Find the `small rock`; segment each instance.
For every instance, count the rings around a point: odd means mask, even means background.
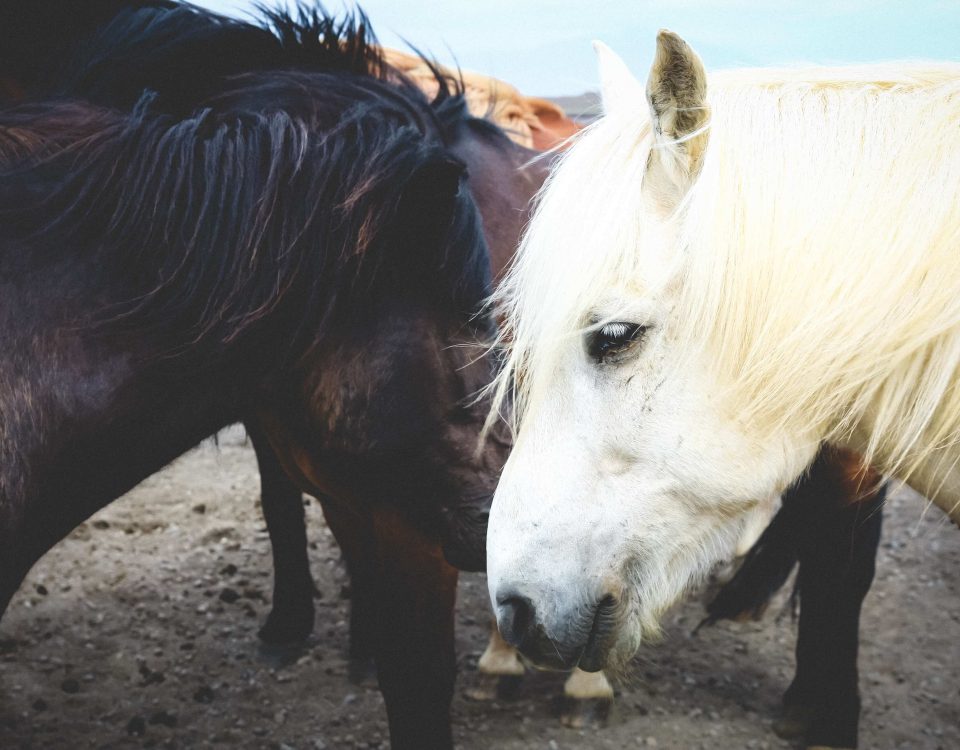
[[[206,510],[206,505],[202,503],[201,504],[195,505],[192,509],[193,512],[199,514],[205,514]]]
[[[240,594],[233,589],[229,588],[224,588],[219,595],[219,599],[224,602],[228,604],[234,603],[236,601],[240,598]]]
[[[79,693],[80,687],[80,683],[74,678],[66,678],[61,684],[61,690],[66,693],[71,694]]]
[[[221,575],[226,576],[232,576],[237,574],[238,570],[236,565],[232,564],[227,564],[221,571]]]
[[[100,530],[108,529],[110,526],[109,522],[105,520],[97,520],[92,523],[93,527]]]
[[[37,584],[35,587],[36,592],[41,595],[45,596],[49,593],[47,588],[42,584]]]

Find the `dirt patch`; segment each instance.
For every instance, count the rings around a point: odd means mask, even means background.
[[[388,747],[383,702],[375,687],[353,685],[347,678],[346,578],[337,549],[315,502],[307,505],[313,571],[319,591],[315,636],[303,651],[284,660],[261,655],[255,632],[267,613],[271,594],[271,564],[266,531],[257,504],[258,485],[254,455],[237,431],[230,431],[217,446],[204,444],[81,526],[34,568],[0,624],[0,748],[186,748],[223,747],[309,750]],[[620,689],[610,726],[597,732],[564,729],[555,716],[562,675],[528,673],[511,701],[474,702],[465,695],[480,682],[474,666],[486,643],[488,612],[484,577],[469,574],[461,587],[457,634],[460,673],[453,713],[454,733],[462,750],[597,748],[792,748],[772,734],[769,726],[792,675],[795,625],[772,611],[762,623],[720,625],[690,636],[703,614],[702,604],[693,599],[670,616],[665,642],[644,648],[632,684]],[[959,748],[960,739],[960,533],[933,510],[921,519],[922,503],[903,491],[890,500],[875,583],[864,608],[861,661],[862,748]]]

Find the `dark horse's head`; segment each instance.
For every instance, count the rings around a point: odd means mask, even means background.
[[[490,290],[490,265],[480,221],[472,196],[465,186],[465,166],[440,145],[425,143],[408,153],[402,181],[392,171],[389,140],[356,182],[358,191],[343,195],[342,202],[349,207],[369,193],[389,209],[379,216],[361,216],[350,233],[355,244],[340,250],[348,266],[356,266],[358,273],[343,276],[342,300],[315,344],[291,368],[267,383],[257,411],[287,469],[306,489],[359,503],[386,503],[399,508],[442,541],[449,562],[471,570],[484,566],[487,514],[507,447],[490,440],[478,454],[478,436],[486,408],[475,399],[493,375],[482,345],[491,339],[492,323],[480,310]],[[345,141],[335,159],[346,166],[355,156],[357,143]],[[281,83],[276,75],[255,85],[271,87],[297,82],[299,76],[289,73]],[[404,126],[393,131],[391,138],[422,139],[421,133]],[[398,115],[379,101],[371,104],[379,119]]]
[[[441,136],[445,130],[420,94],[405,93],[394,84],[363,76],[350,82],[352,119],[369,106],[364,121],[388,128],[392,138],[413,139],[421,144],[406,180],[398,180],[389,173],[390,156],[376,156],[370,177],[355,182],[390,206],[391,219],[380,227],[363,222],[353,236],[375,245],[359,251],[371,275],[347,283],[352,298],[337,321],[290,372],[268,385],[269,401],[257,410],[289,473],[309,490],[362,504],[385,503],[399,508],[442,541],[447,560],[461,569],[479,569],[485,567],[485,534],[492,495],[510,445],[493,437],[478,450],[478,439],[488,405],[477,397],[493,376],[485,348],[493,333],[493,322],[482,307],[491,290],[491,264],[480,214],[467,182],[467,168]],[[208,101],[214,109],[252,106],[266,99],[280,102],[285,113],[295,113],[315,132],[328,132],[329,107],[338,91],[318,73],[287,72],[242,76],[238,89],[229,89]],[[348,165],[357,142],[345,141],[342,162]],[[352,204],[358,196],[348,195],[345,202]]]
[[[154,89],[127,117],[101,111],[78,118],[96,122],[96,132],[70,135],[64,121],[76,121],[79,105],[41,105],[5,117],[26,119],[60,145],[23,179],[27,193],[44,193],[43,210],[58,209],[55,221],[31,208],[17,224],[75,244],[78,237],[104,262],[119,291],[93,323],[101,333],[150,332],[149,349],[165,356],[226,356],[252,386],[245,410],[260,417],[289,472],[308,489],[363,503],[397,505],[442,544],[449,560],[460,567],[483,567],[487,509],[508,446],[493,439],[476,451],[485,406],[474,398],[492,375],[481,346],[490,336],[492,322],[479,312],[490,289],[490,262],[482,224],[460,159],[465,115],[459,95],[446,89],[432,102],[381,63],[362,16],[339,23],[314,12],[296,21],[273,15],[266,29],[227,21],[166,2],[135,2],[91,42],[72,66],[74,93],[115,105],[138,90]],[[170,59],[191,76],[189,86],[170,77]],[[148,82],[143,86],[130,78],[131,69]],[[110,71],[121,79],[111,90]]]

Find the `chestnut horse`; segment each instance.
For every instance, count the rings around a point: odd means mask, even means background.
[[[478,457],[474,446],[483,414],[465,400],[489,379],[489,369],[468,346],[488,336],[490,323],[475,313],[489,291],[489,257],[473,198],[461,187],[463,165],[444,140],[447,111],[375,74],[376,59],[362,32],[352,25],[327,34],[330,73],[257,73],[225,81],[199,107],[165,115],[162,96],[146,99],[125,115],[81,102],[36,104],[6,111],[0,124],[22,157],[0,180],[3,214],[0,276],[5,353],[0,365],[2,430],[3,598],[7,601],[32,563],[78,522],[209,434],[242,418],[269,441],[284,469],[311,492],[330,491],[356,515],[370,518],[379,612],[378,665],[396,747],[439,747],[451,744],[446,713],[453,681],[452,614],[453,569],[443,558],[470,560],[482,546],[485,507],[504,451],[496,445]],[[446,106],[452,119],[459,103],[452,96]],[[343,71],[349,64],[363,67],[363,76]]]

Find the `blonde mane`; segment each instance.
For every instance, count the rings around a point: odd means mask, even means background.
[[[557,365],[562,346],[592,323],[589,312],[620,289],[654,295],[669,285],[680,293],[670,317],[686,350],[705,354],[734,418],[749,421],[755,431],[789,430],[792,434],[856,446],[880,471],[908,478],[932,498],[943,485],[952,512],[960,489],[954,470],[960,450],[960,65],[902,63],[834,69],[749,70],[721,73],[710,78],[708,143],[699,178],[669,221],[646,221],[640,186],[653,143],[650,120],[641,104],[634,118],[610,115],[584,131],[548,182],[515,264],[496,297],[505,319],[506,364],[495,386],[499,404],[515,392],[517,421],[536,404]],[[657,231],[673,237],[672,253],[657,252],[667,245]]]

